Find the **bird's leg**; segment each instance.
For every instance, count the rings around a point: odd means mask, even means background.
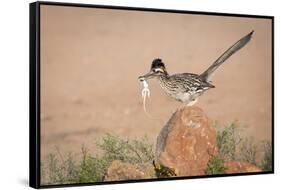
[[[179,110],[186,108],[184,107],[189,107],[194,105],[198,100],[198,96],[196,99],[192,99],[190,102],[182,104],[178,109]]]
[[[198,100],[198,98],[194,99],[185,105],[188,106],[193,106]]]

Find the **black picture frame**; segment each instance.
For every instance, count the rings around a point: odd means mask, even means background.
[[[29,134],[29,185],[34,188],[48,188],[59,187],[82,186],[94,185],[109,184],[129,183],[154,181],[169,180],[194,179],[199,178],[227,177],[236,176],[266,174],[274,174],[274,16],[239,14],[225,13],[192,11],[182,10],[159,9],[153,8],[129,7],[85,4],[71,3],[48,2],[40,1],[29,4],[29,20],[30,56],[30,82],[29,80],[30,88],[29,104],[30,110],[29,122],[30,120]],[[246,173],[214,175],[208,176],[206,175],[202,176],[180,177],[169,178],[151,179],[132,180],[126,181],[115,181],[91,183],[51,185],[41,185],[40,182],[40,6],[43,5],[63,6],[74,7],[97,8],[122,10],[139,11],[160,12],[173,14],[174,13],[193,14],[200,15],[206,15],[225,16],[251,18],[259,18],[271,20],[272,24],[272,72],[272,137],[272,157],[273,161],[272,166],[272,171]]]

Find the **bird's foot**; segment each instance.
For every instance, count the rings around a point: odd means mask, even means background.
[[[197,104],[198,98],[195,99],[186,104],[186,106],[193,106],[196,102]]]

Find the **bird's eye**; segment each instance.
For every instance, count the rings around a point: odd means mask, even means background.
[[[153,72],[158,73],[162,72],[159,70],[161,69],[153,69]]]

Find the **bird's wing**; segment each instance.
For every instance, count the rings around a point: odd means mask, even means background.
[[[182,89],[194,91],[196,91],[200,89],[214,88],[215,87],[211,84],[201,79],[201,77],[199,75],[190,73],[181,73],[183,74],[178,74],[174,75],[173,79],[171,80],[182,81],[181,85],[184,87]]]

